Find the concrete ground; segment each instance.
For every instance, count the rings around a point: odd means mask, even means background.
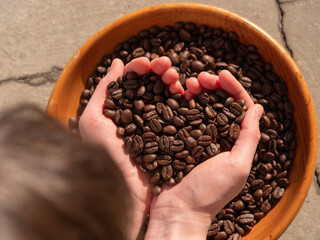
[[[0,112],[9,107],[25,101],[36,103],[45,109],[51,91],[59,75],[66,64],[80,46],[86,42],[94,33],[109,23],[128,13],[142,8],[167,2],[181,2],[177,0],[169,1],[152,0],[126,1],[105,0],[107,1],[90,0],[84,1],[80,0],[64,1],[34,0],[30,1],[14,0],[0,0],[1,7],[0,20]],[[320,90],[320,82],[318,78],[320,74],[320,60],[319,56],[320,48],[319,40],[320,32],[320,0],[227,0],[223,1],[215,0],[203,0],[195,2],[213,5],[230,10],[245,17],[259,25],[279,41],[292,55],[303,74],[311,92],[318,117],[320,112],[320,99],[317,94]],[[320,225],[316,224],[316,220],[320,215],[320,198],[319,183],[320,165],[318,156],[318,164],[314,179],[307,197],[299,213],[291,225],[280,238],[282,240],[319,239]],[[318,127],[320,122],[318,118]]]

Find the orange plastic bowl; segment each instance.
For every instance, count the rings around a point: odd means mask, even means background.
[[[66,126],[69,118],[76,115],[80,96],[85,87],[86,81],[93,72],[105,54],[111,54],[115,46],[141,31],[155,25],[162,27],[166,25],[171,25],[177,21],[193,22],[199,25],[205,24],[211,27],[220,27],[227,31],[233,31],[238,34],[240,42],[247,44],[254,44],[265,61],[272,63],[275,71],[287,85],[289,98],[295,109],[296,135],[297,141],[296,154],[289,175],[290,184],[279,202],[252,230],[244,239],[277,239],[291,223],[302,205],[310,187],[315,169],[317,150],[317,125],[314,107],[310,93],[301,73],[294,61],[287,52],[276,40],[255,24],[240,16],[226,10],[207,5],[188,3],[172,3],[146,8],[127,15],[111,23],[98,32],[83,45],[70,60],[58,80],[52,92],[47,108],[47,113],[60,121]]]

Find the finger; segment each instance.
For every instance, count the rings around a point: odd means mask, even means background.
[[[171,67],[171,62],[169,58],[165,56],[162,56],[162,57],[152,60],[150,64],[150,70],[160,76]]]
[[[148,58],[144,57],[141,57],[134,59],[127,64],[126,65],[124,68],[124,72],[134,72],[138,74],[138,75],[142,75],[147,73],[149,71],[150,67],[150,62]]]
[[[169,85],[175,83],[179,80],[179,76],[176,70],[172,68],[167,69],[164,73],[163,71],[162,79],[163,83],[166,83],[164,84]]]
[[[189,91],[195,95],[197,95],[204,91],[203,90],[197,78],[193,77],[189,78],[186,82],[186,86]]]
[[[180,81],[176,81],[176,82],[169,85],[169,92],[172,94],[184,94],[184,89],[181,84]]]
[[[198,80],[200,84],[204,89],[208,91],[212,91],[218,88],[217,84],[218,82],[218,76],[216,75],[211,74],[207,72],[201,72],[198,76]]]
[[[243,167],[242,163],[248,169],[250,170],[253,157],[255,153],[258,143],[260,139],[259,122],[263,112],[263,108],[260,104],[255,104],[250,106],[247,111],[244,119],[241,124],[240,134],[234,145],[231,150],[230,157],[233,161],[238,161]]]
[[[255,104],[253,102],[252,100],[246,91],[238,81],[229,71],[225,70],[224,70],[220,72],[219,77],[219,82],[223,90],[224,90],[230,94],[230,95],[236,99],[243,99],[246,101],[246,105],[249,107]]]
[[[189,101],[190,100],[196,96],[196,95],[191,92],[187,89],[184,93],[185,100]]]
[[[111,65],[110,71],[108,73],[99,83],[96,88],[88,104],[87,108],[90,109],[101,111],[103,107],[104,102],[107,93],[106,90],[107,85],[112,81],[116,81],[118,77],[122,75],[124,71],[124,66],[123,62],[119,59],[114,59]]]

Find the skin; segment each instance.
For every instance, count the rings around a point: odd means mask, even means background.
[[[80,119],[79,126],[82,139],[87,142],[101,145],[107,149],[122,171],[131,191],[134,203],[132,226],[129,233],[129,239],[136,239],[141,226],[148,211],[150,211],[150,219],[145,239],[205,239],[212,219],[222,208],[240,192],[244,185],[251,168],[252,160],[260,137],[259,126],[259,121],[263,112],[263,108],[253,102],[241,84],[227,71],[222,71],[218,76],[203,72],[199,74],[197,78],[190,78],[187,82],[187,88],[185,92],[178,79],[178,73],[171,66],[169,58],[162,57],[151,62],[146,58],[142,57],[132,61],[125,66],[118,58],[113,61],[110,72],[101,80]],[[148,177],[142,173],[125,150],[123,142],[116,134],[117,125],[103,115],[103,106],[104,100],[107,96],[106,87],[109,82],[115,80],[124,73],[129,71],[133,71],[141,75],[151,71],[162,76],[162,80],[168,87],[172,94],[179,93],[184,94],[186,99],[190,99],[202,92],[208,92],[218,88],[223,89],[236,99],[244,99],[248,108],[246,115],[241,125],[240,135],[231,151],[222,153],[206,161],[195,168],[178,184],[173,187],[164,186],[160,195],[152,198],[151,187]]]

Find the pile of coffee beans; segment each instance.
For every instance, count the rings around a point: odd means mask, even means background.
[[[113,120],[118,127],[117,131],[118,135],[123,136],[126,149],[143,170],[150,174],[152,184],[156,185],[153,189],[154,195],[160,195],[161,186],[163,182],[171,186],[178,182],[198,164],[212,157],[225,150],[231,150],[233,144],[240,134],[240,124],[245,116],[246,102],[241,99],[235,100],[220,88],[213,92],[200,94],[192,100],[186,101],[181,94],[170,95],[168,89],[163,83],[160,76],[150,73],[140,76],[132,72],[128,72],[116,80],[109,83],[107,89],[109,96],[105,101],[104,115]]]
[[[178,71],[183,87],[187,79],[192,76],[197,77],[200,71],[206,71],[213,74],[217,74],[224,69],[229,70],[238,80],[247,91],[255,103],[261,104],[264,108],[265,112],[260,121],[261,139],[254,157],[251,171],[245,186],[236,198],[226,205],[215,218],[208,233],[208,239],[238,239],[249,232],[256,223],[267,214],[280,199],[289,183],[288,172],[294,158],[296,145],[295,134],[295,127],[293,115],[293,107],[288,98],[286,85],[273,70],[272,64],[265,62],[254,45],[246,45],[238,41],[238,36],[233,32],[227,32],[220,28],[213,28],[204,25],[198,26],[190,22],[186,23],[178,22],[170,26],[161,27],[155,26],[140,32],[137,36],[133,36],[126,41],[118,44],[111,55],[106,55],[89,78],[80,100],[77,116],[69,120],[71,132],[77,133],[77,122],[99,82],[107,73],[114,58],[120,58],[126,63],[137,57],[145,56],[151,60],[163,56],[168,56],[171,60],[173,67]]]

